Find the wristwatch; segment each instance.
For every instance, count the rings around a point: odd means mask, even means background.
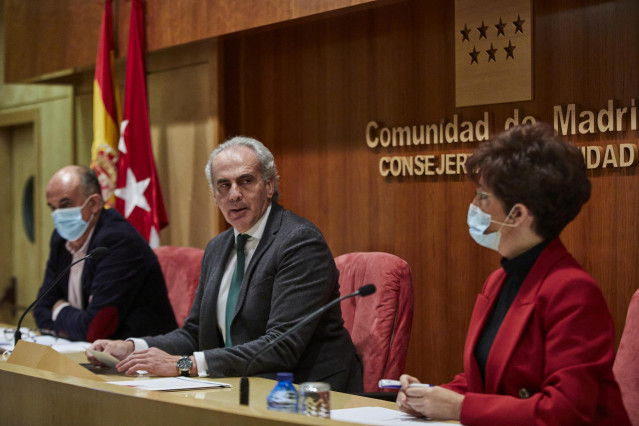
[[[190,377],[190,370],[193,364],[193,363],[189,356],[181,356],[178,360],[176,364],[177,369],[180,375],[186,377]]]

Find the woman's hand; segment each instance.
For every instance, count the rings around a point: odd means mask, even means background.
[[[418,417],[424,416],[432,419],[441,420],[459,420],[464,396],[458,393],[438,386],[422,387],[411,387],[410,384],[420,383],[417,378],[407,375],[400,376],[400,382],[402,386],[397,398],[397,405],[399,410]]]

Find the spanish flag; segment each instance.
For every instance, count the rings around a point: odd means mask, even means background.
[[[114,62],[115,56],[114,51],[111,0],[106,0],[101,29],[95,69],[93,99],[93,140],[91,152],[92,158],[91,167],[96,173],[101,186],[102,195],[107,207],[115,207],[115,197],[114,192],[116,187],[118,156],[119,124],[121,120],[121,113],[118,87],[114,71]]]

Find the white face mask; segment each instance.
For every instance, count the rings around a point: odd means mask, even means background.
[[[480,245],[496,251],[498,251],[501,235],[501,228],[504,226],[516,227],[518,225],[513,225],[505,223],[510,216],[514,208],[514,206],[508,214],[504,222],[492,220],[491,215],[483,211],[477,206],[471,202],[468,213],[467,220],[469,228],[469,232],[472,238]],[[502,226],[497,231],[487,234],[484,233],[491,223],[496,223]]]
[[[85,200],[82,206],[78,207],[65,208],[57,209],[52,212],[55,228],[61,237],[69,241],[74,241],[81,237],[89,226],[90,221],[93,217],[93,213],[88,223],[82,219],[81,209],[87,204],[90,197]]]

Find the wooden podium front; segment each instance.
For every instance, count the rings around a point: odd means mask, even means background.
[[[23,425],[39,424],[56,425],[108,425],[112,424],[159,425],[181,424],[232,425],[319,425],[336,424],[349,425],[353,424],[286,413],[275,412],[266,409],[266,397],[275,384],[272,380],[250,377],[250,406],[239,405],[239,378],[223,378],[214,380],[232,384],[232,389],[213,389],[172,392],[148,391],[106,383],[104,379],[113,381],[128,379],[123,375],[99,376],[98,380],[88,379],[7,362],[0,362],[0,424]],[[335,392],[331,392],[331,405],[332,409],[372,406],[395,408],[395,403]],[[70,358],[77,361],[83,354],[73,354]]]

